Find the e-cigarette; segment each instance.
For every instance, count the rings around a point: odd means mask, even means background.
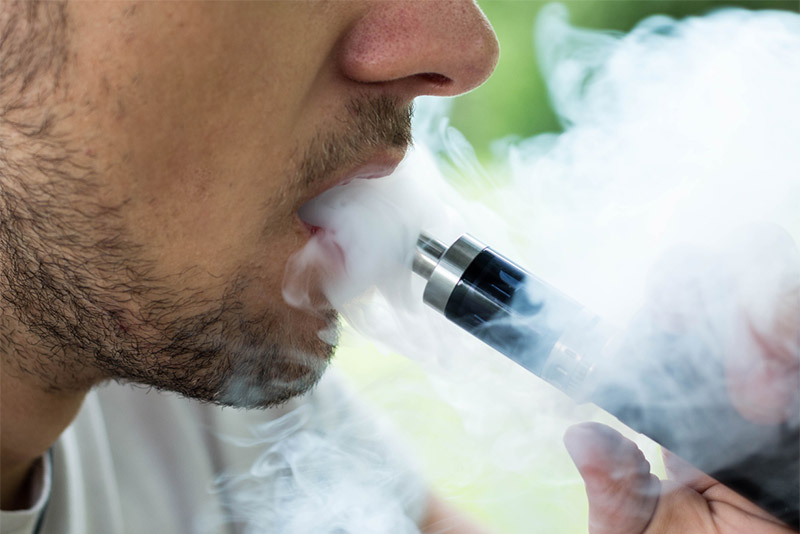
[[[448,247],[425,234],[419,235],[412,270],[427,280],[423,296],[424,302],[443,314],[446,318],[577,401],[595,403],[634,430],[644,434],[794,528],[800,528],[800,431],[796,417],[780,425],[760,425],[743,418],[729,400],[721,355],[707,338],[689,330],[678,333],[666,331],[644,318],[636,319],[623,331],[612,327],[588,309],[467,234]]]

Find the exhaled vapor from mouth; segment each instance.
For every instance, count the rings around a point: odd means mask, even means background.
[[[387,151],[348,171],[338,176],[334,175],[304,200],[297,211],[297,217],[309,237],[325,231],[324,217],[315,207],[315,200],[328,191],[349,184],[355,180],[382,178],[392,174],[399,164],[405,152],[405,148],[401,150]]]
[[[336,132],[319,135],[310,143],[299,169],[298,182],[304,189],[295,208],[296,233],[305,238],[305,245],[288,260],[284,275],[283,298],[290,306],[317,313],[322,309],[330,309],[331,292],[348,274],[347,244],[342,242],[334,222],[343,212],[350,213],[342,206],[351,195],[339,195],[345,183],[358,189],[358,182],[390,175],[400,163],[411,142],[411,106],[404,105],[397,99],[382,97],[374,99],[358,99],[346,107],[350,116],[341,122],[348,125]]]

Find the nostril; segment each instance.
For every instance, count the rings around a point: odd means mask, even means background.
[[[419,75],[417,76],[428,82],[439,87],[443,87],[452,83],[453,80],[441,74],[437,73],[429,72],[417,74]]]

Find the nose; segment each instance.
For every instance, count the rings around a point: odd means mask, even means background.
[[[398,2],[378,0],[351,28],[343,40],[340,52],[340,66],[345,76],[354,81],[365,84],[387,84],[407,98],[423,95],[452,96],[469,91],[484,82],[494,69],[499,55],[499,47],[492,27],[473,0],[402,0]]]

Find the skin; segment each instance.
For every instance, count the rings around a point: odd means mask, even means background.
[[[446,2],[234,2],[11,4],[4,4],[2,131],[3,160],[0,234],[3,444],[2,449],[2,507],[19,507],[28,471],[76,414],[88,389],[108,379],[135,382],[222,404],[255,407],[275,405],[310,388],[323,372],[333,348],[317,336],[336,320],[332,314],[313,316],[285,305],[280,293],[286,261],[311,236],[297,216],[297,209],[314,196],[355,175],[388,170],[401,159],[409,141],[409,116],[412,99],[423,94],[449,96],[470,90],[488,78],[498,57],[497,41],[486,19],[471,1]]]

